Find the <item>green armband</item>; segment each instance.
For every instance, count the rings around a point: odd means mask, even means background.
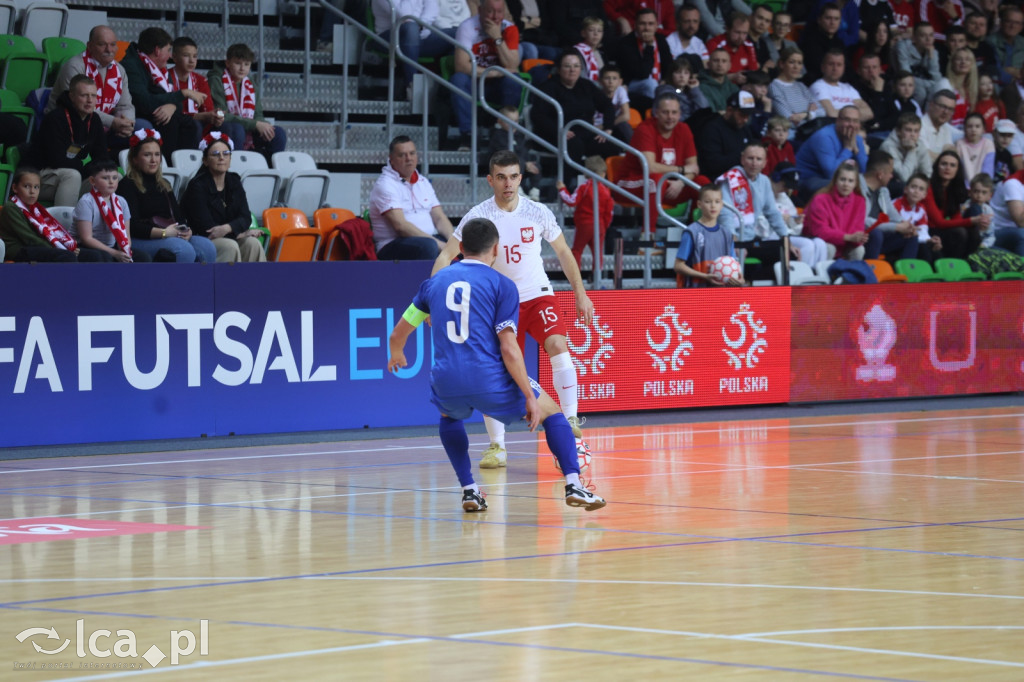
[[[415,307],[414,305],[410,304],[410,305],[403,314],[402,318],[415,328],[419,326],[429,315],[429,314],[422,311]]]

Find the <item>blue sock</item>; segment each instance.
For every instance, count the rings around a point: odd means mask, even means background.
[[[563,474],[579,474],[579,468],[575,440],[571,427],[563,414],[557,412],[544,420],[543,424],[547,443],[552,452],[556,457],[562,470]]]
[[[441,442],[462,486],[468,486],[474,483],[472,472],[472,464],[469,453],[469,440],[463,422],[442,415],[439,425],[439,434]]]

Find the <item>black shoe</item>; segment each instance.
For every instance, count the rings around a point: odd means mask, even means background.
[[[606,505],[606,501],[600,497],[583,488],[568,483],[565,487],[565,501],[568,506],[575,507],[582,507],[587,511],[593,511],[601,508]]]
[[[462,133],[460,135],[458,147],[457,151],[464,152],[471,151],[472,138],[470,133]]]
[[[485,511],[487,508],[487,504],[482,494],[471,489],[465,489],[462,498],[462,505],[465,512],[474,512]]]

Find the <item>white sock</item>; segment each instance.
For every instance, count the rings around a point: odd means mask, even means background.
[[[581,487],[580,479],[578,474],[574,473],[570,473],[565,476],[566,483],[569,485],[573,485],[577,487]]]
[[[564,352],[549,358],[552,368],[552,380],[563,413],[567,418],[577,416],[578,407],[577,382],[577,373],[569,352]]]
[[[473,482],[473,484],[466,486],[463,487],[463,490],[471,490],[476,493],[479,494],[479,488],[477,484]]]
[[[488,434],[491,443],[497,443],[501,448],[505,448],[505,424],[497,420],[485,415],[483,418],[486,430]]]

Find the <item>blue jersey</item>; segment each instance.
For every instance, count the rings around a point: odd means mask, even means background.
[[[422,284],[412,303],[417,309],[430,315],[433,350],[431,381],[434,392],[440,396],[462,396],[505,390],[513,383],[502,359],[498,333],[510,327],[516,335],[519,312],[519,293],[513,281],[482,262],[468,259],[448,266]]]

